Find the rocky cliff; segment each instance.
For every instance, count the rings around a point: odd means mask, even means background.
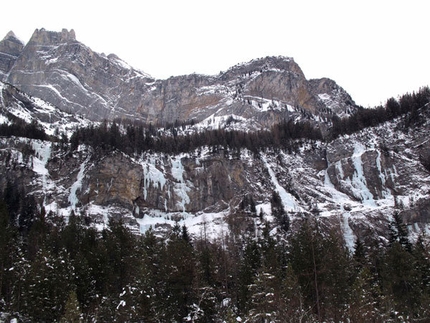
[[[3,79],[22,91],[46,101],[66,112],[83,115],[93,121],[112,120],[116,118],[129,118],[160,124],[194,120],[199,122],[220,116],[234,115],[246,119],[249,128],[260,129],[284,119],[295,118],[328,118],[334,114],[340,115],[347,114],[356,109],[354,102],[346,92],[333,81],[324,79],[308,81],[300,68],[292,58],[280,57],[268,57],[237,65],[216,76],[209,76],[196,74],[172,77],[166,80],[155,80],[148,75],[133,68],[112,54],[108,56],[96,53],[76,39],[74,31],[51,32],[41,29],[35,31],[29,42],[24,46],[17,44],[13,35],[9,34],[0,44]]]
[[[402,118],[327,142],[302,142],[299,149],[294,152],[267,150],[255,154],[245,149],[240,151],[215,150],[205,146],[189,153],[171,154],[148,152],[139,155],[127,154],[115,150],[105,154],[90,147],[82,146],[74,152],[60,143],[21,138],[1,138],[0,143],[0,172],[4,175],[0,181],[3,190],[9,181],[24,186],[50,214],[67,216],[72,212],[86,216],[94,226],[105,226],[109,217],[120,217],[137,231],[144,231],[150,227],[161,233],[178,222],[187,225],[193,234],[200,234],[204,228],[206,234],[216,237],[232,228],[232,219],[244,219],[240,222],[256,226],[266,220],[276,228],[279,220],[272,214],[271,203],[273,192],[277,192],[292,223],[304,217],[316,217],[327,225],[339,227],[352,248],[353,238],[371,232],[384,235],[393,212],[400,212],[412,232],[418,233],[429,228],[429,205],[430,179],[429,172],[423,164],[421,157],[430,155],[430,145],[427,134],[430,129],[430,117],[418,128],[404,130]],[[246,205],[251,199],[255,205],[255,213],[250,212]],[[427,105],[423,113],[429,114]]]
[[[24,45],[15,35],[11,30],[0,43],[0,81],[4,81],[11,69],[14,65],[17,59],[21,53]]]
[[[322,224],[339,227],[351,249],[355,237],[371,232],[384,235],[393,213],[398,211],[408,224],[411,232],[429,231],[430,205],[430,143],[428,133],[430,129],[429,95],[410,111],[418,122],[412,125],[410,116],[404,110],[403,115],[347,135],[328,137],[321,141],[298,139],[290,150],[270,146],[254,150],[229,148],[227,144],[211,147],[204,145],[183,153],[148,151],[137,153],[79,145],[74,149],[68,141],[74,129],[90,125],[97,126],[102,119],[127,118],[161,124],[194,119],[195,125],[183,129],[190,132],[202,132],[206,129],[223,128],[233,118],[235,127],[244,132],[260,130],[283,120],[308,120],[322,130],[330,128],[332,116],[347,117],[359,109],[348,94],[330,79],[307,80],[294,59],[283,57],[268,57],[237,65],[216,76],[194,75],[172,77],[166,80],[157,80],[129,66],[115,56],[98,54],[77,41],[73,31],[52,32],[37,29],[25,47],[11,32],[0,44],[0,70],[7,83],[0,82],[0,125],[14,125],[17,121],[43,128],[47,135],[43,141],[11,135],[0,138],[0,192],[12,185],[23,190],[52,216],[69,216],[72,212],[86,217],[88,224],[99,228],[107,225],[109,217],[121,218],[131,227],[141,232],[151,227],[161,234],[178,222],[188,226],[192,234],[206,234],[215,238],[238,227],[249,227],[257,232],[263,222],[268,221],[275,232],[281,228],[279,220],[272,211],[272,197],[277,194],[292,225],[299,219],[315,216]],[[401,106],[397,102],[391,111],[400,114]],[[167,136],[172,136],[172,132],[160,129]]]
[[[131,116],[124,107],[136,106],[135,98],[131,94],[137,82],[140,86],[150,79],[147,75],[133,69],[114,55],[106,56],[97,54],[81,43],[76,40],[74,31],[64,30],[60,33],[47,31],[43,29],[35,31],[29,42],[25,46],[8,74],[6,81],[14,85],[21,90],[33,96],[41,98],[64,111],[87,116],[94,120],[99,120]]]

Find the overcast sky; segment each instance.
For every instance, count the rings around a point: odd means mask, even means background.
[[[77,40],[100,53],[114,53],[131,65],[157,78],[165,79],[173,75],[196,73],[215,75],[238,63],[265,56],[280,55],[293,57],[308,78],[330,77],[351,94],[356,103],[366,107],[384,103],[387,98],[414,91],[430,83],[430,27],[429,18],[430,0],[362,0],[358,1],[342,0],[258,0],[219,0],[215,1],[195,0],[137,0],[108,1],[83,0],[66,1],[31,0],[26,1],[4,1],[0,6],[0,40],[11,30],[23,41],[27,43],[36,27],[59,32],[62,28],[75,29]]]

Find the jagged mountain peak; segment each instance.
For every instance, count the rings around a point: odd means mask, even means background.
[[[60,33],[43,29],[36,29],[30,40],[19,55],[6,71],[7,76],[4,80],[14,85],[19,89],[33,96],[38,97],[58,107],[63,111],[85,115],[94,120],[133,117],[126,110],[136,108],[136,103],[128,103],[127,98],[134,87],[138,88],[152,79],[149,75],[134,69],[129,65],[115,56],[106,56],[95,52],[85,45],[77,40],[74,30],[63,29]]]
[[[244,62],[237,64],[230,69],[233,69],[243,67],[251,67],[255,69],[260,68],[264,69],[265,68],[280,68],[278,69],[285,68],[283,69],[288,68],[290,63],[294,62],[294,58],[280,55],[282,56],[267,56],[253,59],[247,62]]]
[[[6,53],[12,55],[19,55],[19,54],[24,46],[24,43],[17,37],[13,31],[9,31],[4,38],[0,42],[0,52]]]
[[[342,111],[348,110],[353,101],[345,100],[339,102],[327,92],[322,99],[313,92],[300,67],[291,57],[279,56],[267,56],[233,66],[224,73],[217,76],[197,75],[196,74],[173,77],[166,80],[155,80],[150,75],[135,69],[114,54],[106,55],[93,52],[90,48],[76,40],[75,31],[64,29],[59,33],[43,29],[36,29],[30,41],[14,58],[5,64],[2,80],[33,96],[41,98],[66,112],[81,114],[94,121],[119,118],[137,119],[145,122],[160,123],[171,123],[179,120],[200,122],[210,118],[236,115],[254,126],[248,128],[254,130],[269,126],[284,119],[298,119],[311,116],[337,112],[330,108],[339,106]]]
[[[16,37],[13,31],[11,31],[13,30],[9,31],[6,35],[3,40],[5,40],[12,37]]]
[[[9,31],[3,39],[2,42],[5,41],[11,41],[23,44],[23,43],[15,34],[12,30],[10,31]]]
[[[64,43],[76,41],[76,35],[74,30],[72,28],[69,32],[65,27],[61,32],[49,31],[43,28],[39,29],[36,29],[30,39],[29,43],[34,43],[47,45],[52,44]]]
[[[19,39],[16,36],[12,30],[0,41],[0,82],[6,79],[7,75],[14,64],[16,60],[21,53],[24,47],[24,43]]]

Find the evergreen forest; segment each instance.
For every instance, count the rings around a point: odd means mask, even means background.
[[[412,242],[400,217],[396,213],[389,225],[390,239],[378,238],[370,234],[356,241],[354,251],[347,250],[341,231],[335,228],[327,229],[313,219],[302,220],[296,229],[276,235],[271,234],[270,224],[262,223],[262,235],[255,237],[254,222],[244,210],[231,215],[229,232],[215,240],[207,240],[204,232],[199,236],[191,237],[186,227],[175,226],[167,237],[157,237],[150,229],[140,236],[133,233],[119,221],[112,220],[104,230],[98,231],[85,225],[85,218],[71,214],[66,225],[64,219],[44,212],[31,197],[25,197],[14,191],[6,191],[0,204],[0,311],[23,322],[241,322],[368,322],[400,322],[427,321],[430,316],[430,247],[424,235]]]

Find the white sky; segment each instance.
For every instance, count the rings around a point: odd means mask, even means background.
[[[296,0],[219,0],[215,1],[195,0],[129,0],[115,1],[77,0],[64,2],[56,0],[19,0],[3,2],[0,6],[0,40],[11,30],[26,43],[36,28],[59,31],[63,28],[74,29],[78,40],[99,53],[114,53],[134,67],[148,73],[154,77],[164,79],[174,75],[197,73],[215,75],[238,63],[265,56],[280,55],[293,57],[308,78],[330,77],[350,93],[356,103],[366,107],[384,103],[387,98],[418,90],[422,86],[430,84],[430,0],[359,0]]]

